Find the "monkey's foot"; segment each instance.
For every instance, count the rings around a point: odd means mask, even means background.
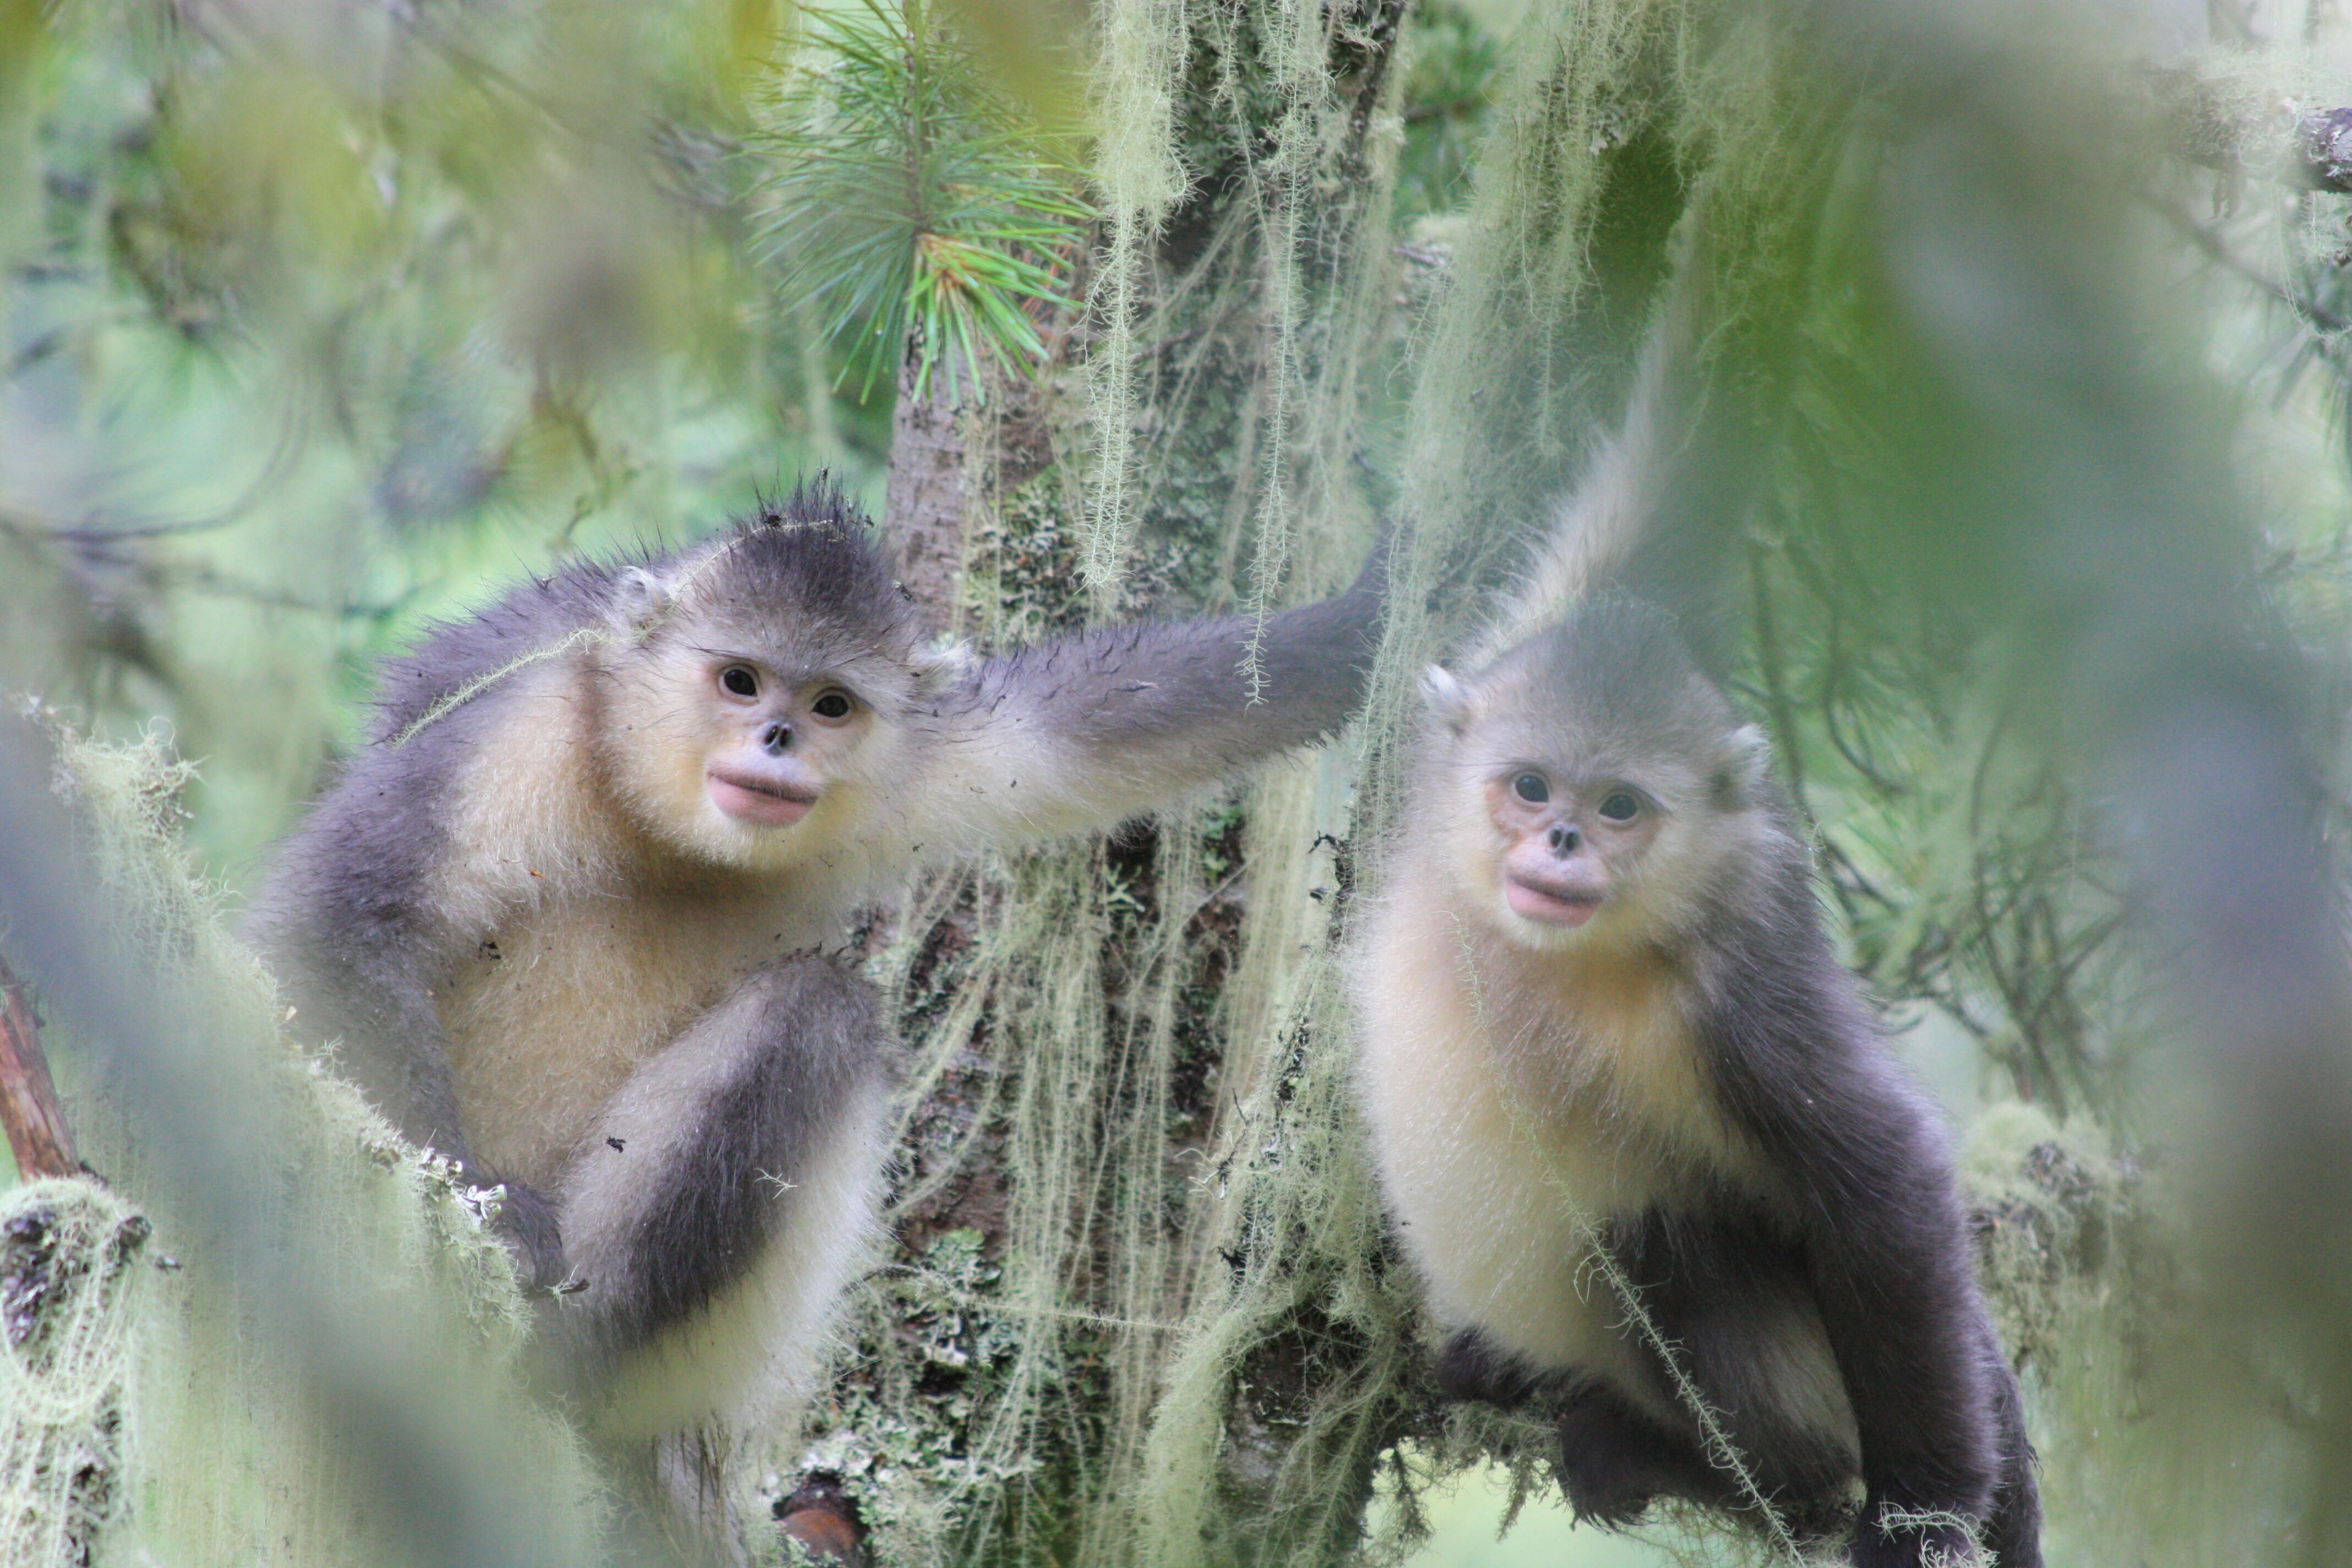
[[[1866,1505],[1853,1534],[1852,1559],[1854,1568],[1975,1568],[1986,1560],[1969,1524],[1951,1513],[1899,1508],[1890,1503],[1875,1500]]]
[[[1635,1522],[1656,1499],[1669,1497],[1719,1503],[1721,1491],[1698,1451],[1682,1436],[1666,1429],[1606,1385],[1592,1385],[1576,1394],[1559,1420],[1559,1479],[1578,1519],[1610,1528],[1622,1528]]]
[[[1563,1445],[1558,1475],[1578,1522],[1621,1530],[1637,1521],[1663,1490],[1650,1457],[1627,1447],[1583,1441],[1571,1447],[1567,1440],[1571,1433],[1563,1426]]]
[[[774,1504],[773,1512],[785,1541],[801,1545],[812,1557],[852,1568],[866,1568],[867,1559],[863,1548],[866,1534],[856,1500],[845,1491],[839,1477],[824,1471],[810,1474],[797,1489]]]

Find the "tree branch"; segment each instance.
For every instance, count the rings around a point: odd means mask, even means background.
[[[37,1035],[37,1020],[21,983],[0,957],[0,1129],[4,1127],[20,1177],[26,1179],[75,1174],[81,1168]]]

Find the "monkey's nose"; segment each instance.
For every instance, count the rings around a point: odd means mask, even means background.
[[[1547,832],[1547,844],[1556,856],[1563,858],[1573,854],[1580,845],[1580,832],[1575,828],[1562,824],[1554,824]]]
[[[788,749],[792,737],[792,727],[787,723],[779,721],[770,725],[762,734],[761,742],[763,749],[771,754],[781,755]]]

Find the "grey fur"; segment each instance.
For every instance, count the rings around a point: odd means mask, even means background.
[[[751,973],[679,1038],[678,1047],[690,1049],[707,1034],[727,1059],[725,1071],[681,1136],[665,1144],[623,1121],[607,1119],[580,1160],[645,1168],[619,1245],[597,1263],[577,1260],[590,1277],[567,1326],[589,1353],[602,1358],[635,1348],[707,1307],[714,1296],[753,1267],[761,1249],[782,1229],[837,1109],[884,1086],[889,1034],[877,993],[840,962],[818,953],[782,959]]]
[[[1673,920],[1643,929],[1675,976],[1675,996],[1717,1109],[1769,1174],[1760,1195],[1732,1169],[1678,1168],[1658,1206],[1603,1215],[1607,1245],[1785,1521],[1812,1538],[1839,1528],[1853,1479],[1866,1491],[1851,1551],[1864,1568],[1916,1568],[1932,1550],[1958,1553],[1959,1530],[1881,1525],[1890,1512],[1948,1512],[1980,1523],[2003,1568],[2039,1568],[2039,1500],[2016,1386],[1978,1291],[1947,1138],[1933,1103],[1890,1056],[1854,978],[1838,961],[1820,921],[1810,858],[1790,806],[1760,774],[1726,780],[1692,803],[1724,835],[1738,815],[1760,819],[1765,830],[1738,836],[1757,851],[1717,869]],[[1746,754],[1737,714],[1685,652],[1668,616],[1638,600],[1605,595],[1511,653],[1465,689],[1483,722],[1528,745],[1528,762],[1559,756],[1637,784],[1660,759],[1673,757],[1700,774]],[[1440,1360],[1440,1384],[1458,1397],[1549,1406],[1560,1427],[1563,1484],[1580,1514],[1617,1526],[1664,1496],[1736,1509],[1748,1500],[1708,1458],[1651,1346],[1629,1328],[1619,1329],[1647,1384],[1625,1390],[1586,1367],[1531,1365],[1498,1352],[1473,1323],[1456,1332]],[[1818,1315],[1854,1418],[1860,1448],[1807,1417],[1772,1379],[1775,1349]],[[1423,797],[1444,782],[1440,740],[1423,758]],[[1693,1158],[1632,1140],[1620,1152],[1627,1161]]]
[[[248,923],[313,1041],[340,1040],[344,1068],[403,1131],[510,1189],[501,1220],[542,1293],[568,1279],[576,1289],[549,1306],[559,1382],[593,1407],[599,1387],[663,1390],[708,1337],[706,1318],[791,1289],[796,1264],[776,1249],[824,1244],[835,1271],[855,1241],[806,1227],[857,1228],[878,1175],[887,1026],[878,997],[834,961],[757,952],[772,921],[789,947],[832,941],[856,903],[892,894],[917,865],[1112,826],[1341,725],[1361,693],[1381,596],[1380,561],[1342,597],[1271,617],[1260,639],[1264,700],[1251,703],[1240,670],[1252,627],[1238,619],[1097,630],[999,658],[966,661],[922,648],[918,621],[855,508],[820,483],[704,545],[663,556],[580,565],[520,587],[477,616],[440,626],[383,668],[370,739],[283,846]],[[701,860],[646,825],[625,822],[625,855],[581,888],[460,859],[468,769],[550,707],[592,736],[583,753],[551,760],[608,822],[638,811],[613,780],[635,739],[608,717],[633,672],[665,654],[719,656],[740,649],[791,679],[856,668],[885,762],[845,796],[853,826],[816,840],[803,819],[787,868]],[[751,909],[745,959],[695,953],[722,969],[699,1016],[635,1068],[555,1177],[533,1185],[475,1155],[494,1131],[473,1121],[453,1079],[449,1007],[503,957],[499,942],[538,918],[632,902],[709,924]]]

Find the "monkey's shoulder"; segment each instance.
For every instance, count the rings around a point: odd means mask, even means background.
[[[476,697],[493,694],[486,683],[529,660],[562,648],[566,639],[604,626],[621,566],[585,562],[547,577],[528,579],[477,612],[432,623],[406,651],[387,657],[378,665],[370,740],[379,743],[416,732],[419,722],[476,687]]]

